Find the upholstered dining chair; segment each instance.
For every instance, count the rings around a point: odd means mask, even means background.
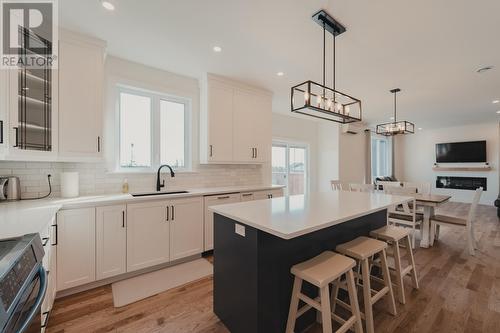
[[[362,184],[353,183],[349,184],[349,190],[353,192],[373,192],[375,189],[373,184]]]
[[[482,186],[476,190],[474,195],[472,203],[470,207],[468,215],[466,219],[458,217],[446,215],[441,215],[437,214],[431,217],[431,239],[434,239],[436,236],[436,228],[439,228],[439,226],[444,225],[454,227],[464,228],[466,230],[466,234],[468,251],[470,255],[474,255],[475,251],[478,247],[474,232],[475,224],[475,215],[483,190]]]
[[[330,182],[332,189],[332,190],[336,191],[340,190],[344,190],[344,186],[341,182],[340,180],[331,180]]]

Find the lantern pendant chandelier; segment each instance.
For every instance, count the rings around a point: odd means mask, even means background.
[[[376,133],[381,135],[388,136],[392,136],[400,134],[414,134],[415,124],[407,121],[397,121],[397,101],[396,99],[397,93],[402,90],[398,88],[396,88],[389,91],[394,94],[394,117],[393,122],[390,123],[380,124],[376,126]]]
[[[322,9],[312,16],[312,19],[323,28],[323,82],[320,84],[310,80],[306,81],[291,88],[291,112],[298,113],[344,124],[362,121],[362,115],[361,100],[355,98],[346,94],[336,90],[335,73],[336,37],[346,31],[346,28]],[[333,68],[332,79],[333,87],[326,86],[326,34],[327,30],[333,37]]]

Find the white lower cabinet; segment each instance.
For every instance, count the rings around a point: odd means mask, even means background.
[[[47,288],[45,296],[41,306],[41,333],[45,332],[54,302],[56,294],[57,272],[57,250],[54,241],[55,237],[52,231],[56,228],[51,224],[45,232],[40,234],[45,254],[42,263],[47,273]],[[55,224],[55,219],[53,223]]]
[[[270,190],[260,191],[253,192],[253,200],[258,200],[274,198],[283,196],[283,189],[274,189]]]
[[[167,203],[163,201],[154,201],[150,202],[131,204],[127,205],[127,272],[133,271],[160,264],[170,261],[170,232],[169,221],[167,221]]]
[[[127,227],[126,222],[126,205],[115,205],[115,206],[96,207],[96,280],[112,277],[126,272]]]
[[[204,251],[208,251],[213,249],[214,241],[214,228],[213,213],[209,209],[210,206],[240,202],[240,193],[235,194],[227,194],[211,196],[204,197]],[[249,196],[244,197],[248,198]]]
[[[201,197],[180,199],[169,201],[170,208],[168,212],[170,214],[169,218],[170,230],[170,259],[171,261],[198,254],[203,253],[203,202]]]
[[[85,208],[83,209],[73,209],[60,211],[57,215],[57,234],[56,238],[57,244],[57,290],[59,291],[92,282],[96,280],[95,271],[95,208]]]
[[[127,272],[133,271],[202,253],[203,249],[203,205],[201,197],[132,204],[127,205]]]

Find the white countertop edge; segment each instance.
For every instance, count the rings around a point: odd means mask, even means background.
[[[235,221],[248,226],[265,232],[283,239],[288,240],[301,236],[333,226],[339,224],[370,214],[386,209],[393,205],[401,204],[405,202],[413,201],[415,198],[400,196],[393,195],[391,196],[400,199],[388,205],[386,205],[373,209],[368,210],[362,213],[357,214],[319,225],[312,227],[307,228],[293,233],[287,234],[278,231],[249,221],[245,221],[242,219],[234,215],[220,212],[217,211],[217,206],[209,207],[209,210],[213,212],[231,219]],[[268,200],[279,200],[282,198],[275,198],[273,199],[265,199]]]

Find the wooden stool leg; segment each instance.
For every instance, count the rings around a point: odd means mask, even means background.
[[[361,261],[362,271],[363,292],[364,304],[365,315],[366,327],[367,333],[374,333],[374,327],[372,307],[371,294],[371,289],[370,276],[368,260],[366,259]]]
[[[360,312],[355,283],[354,278],[353,272],[354,271],[350,270],[346,273],[346,277],[349,297],[352,314],[357,319],[354,325],[356,333],[361,333],[363,332]]]
[[[320,301],[321,305],[322,321],[323,333],[332,333],[332,320],[330,302],[330,296],[329,285],[325,285],[327,286],[321,288],[320,291]]]
[[[298,308],[299,302],[299,294],[301,291],[302,283],[302,279],[295,277],[294,282],[289,311],[288,321],[287,322],[286,333],[292,333],[294,332],[295,324],[297,317]]]
[[[395,303],[394,295],[391,281],[390,274],[387,262],[386,251],[384,250],[386,249],[382,250],[381,258],[383,277],[385,285],[389,288],[389,297],[388,299],[390,311],[391,314],[396,315],[397,313]]]
[[[393,249],[395,263],[396,279],[395,283],[397,287],[399,301],[401,304],[405,304],[405,300],[404,283],[402,274],[401,259],[399,246],[399,242],[395,241],[392,245]],[[411,251],[411,247],[407,250]]]
[[[333,281],[333,286],[331,298],[331,313],[334,314],[335,312],[337,301],[339,289],[340,289],[341,277],[339,277],[334,283]]]
[[[408,251],[407,254],[409,263],[412,267],[411,276],[414,288],[419,290],[419,285],[418,280],[415,263],[414,259],[413,252],[410,246],[410,241],[409,237],[405,237],[406,246]]]

